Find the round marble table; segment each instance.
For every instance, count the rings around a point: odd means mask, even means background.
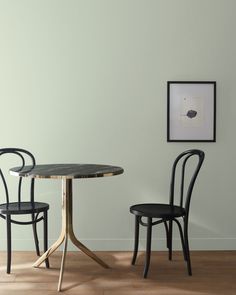
[[[120,167],[107,165],[85,164],[47,164],[43,165],[35,165],[33,169],[27,165],[25,168],[20,170],[20,166],[10,169],[10,174],[15,176],[37,178],[43,178],[62,179],[62,224],[61,233],[57,241],[34,263],[33,267],[39,267],[64,241],[64,248],[62,257],[58,287],[58,291],[61,291],[61,288],[64,270],[65,259],[66,255],[68,238],[72,241],[72,243],[88,256],[105,268],[109,268],[109,266],[78,240],[75,235],[73,229],[73,221],[72,214],[73,210],[72,193],[72,180],[79,178],[87,178],[111,176],[121,174],[125,171]]]

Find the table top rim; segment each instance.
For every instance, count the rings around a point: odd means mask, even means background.
[[[21,177],[40,178],[63,179],[87,178],[103,177],[108,176],[112,176],[121,174],[125,171],[122,167],[113,165],[100,164],[78,163],[58,163],[54,164],[50,163],[48,164],[36,164],[33,169],[29,170],[29,166],[25,166],[22,171],[17,171],[19,167],[12,167],[9,171],[11,175]],[[61,171],[64,169],[66,172]]]

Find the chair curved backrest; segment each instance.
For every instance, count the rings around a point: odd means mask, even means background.
[[[8,154],[16,155],[20,161],[19,171],[23,170],[26,166],[27,164],[27,171],[29,171],[33,169],[35,165],[36,162],[34,157],[29,151],[19,148],[0,148],[0,157],[5,155]],[[10,201],[9,196],[9,192],[6,179],[3,172],[1,168],[0,169],[0,180],[2,181],[4,188],[6,198],[6,202],[8,205]],[[30,200],[33,204],[34,200],[34,179],[31,179],[30,190]],[[19,177],[18,186],[18,202],[20,205],[21,201],[21,191],[22,177]],[[10,167],[8,168],[13,168],[11,167]]]
[[[184,152],[179,155],[174,162],[172,169],[170,188],[170,205],[174,205],[175,203],[175,193],[176,171],[178,166],[181,170],[181,173],[179,181],[180,183],[180,201],[179,206],[184,207],[186,211],[186,217],[188,217],[189,210],[192,193],[195,182],[200,169],[204,160],[205,155],[203,151],[196,149],[192,149]],[[190,176],[188,173],[188,184],[187,186],[185,182],[186,178],[186,171],[187,163],[192,162],[188,160],[191,158],[197,158],[196,162],[195,163],[191,163],[191,169],[192,173]],[[195,167],[192,166],[195,165]]]

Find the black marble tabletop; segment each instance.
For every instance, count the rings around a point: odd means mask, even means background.
[[[29,166],[25,166],[23,169],[19,171],[19,167],[15,167],[10,169],[10,173],[11,175],[27,177],[36,178],[54,178],[58,179],[64,178],[68,179],[81,178],[86,178],[101,177],[117,175],[121,174],[124,172],[123,168],[116,166],[107,165],[89,164],[45,164],[41,165],[35,165],[33,169]]]

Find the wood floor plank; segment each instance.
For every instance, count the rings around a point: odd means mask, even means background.
[[[142,275],[144,263],[144,253],[139,253],[136,266],[130,266],[132,252],[95,252],[98,256],[110,265],[111,269],[105,269],[100,266],[80,252],[68,252],[65,269],[64,278],[62,286],[63,294],[92,295],[153,295],[236,295],[236,251],[192,251],[192,259],[193,277],[187,275],[186,265],[181,252],[174,252],[173,261],[168,261],[167,252],[152,252],[151,261],[148,278],[143,280]],[[5,273],[6,269],[6,252],[0,252],[0,295],[22,294],[37,295],[42,294],[47,295],[58,294],[57,289],[61,256],[61,252],[55,252],[51,257],[50,262],[51,268],[47,270],[43,264],[40,268],[33,268],[32,265],[37,258],[34,252],[14,252],[12,262],[12,273],[9,275]]]

